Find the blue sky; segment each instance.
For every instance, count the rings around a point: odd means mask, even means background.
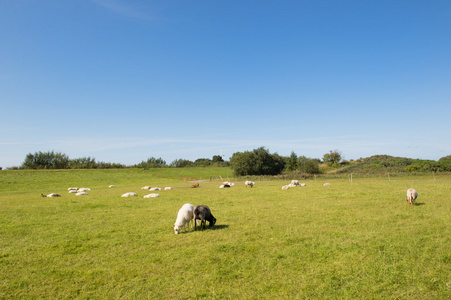
[[[233,153],[265,147],[272,153],[288,156],[292,152],[318,159],[330,150],[338,149],[347,160],[379,154],[436,160],[451,153],[451,2],[443,0],[429,1],[406,0],[340,1],[317,0],[279,1],[82,0],[76,1],[44,0],[2,0],[0,4],[0,167],[20,166],[27,154],[39,151],[58,151],[75,158],[89,156],[99,161],[134,164],[151,157],[161,157],[169,163],[178,158],[193,160],[223,154],[227,160]]]

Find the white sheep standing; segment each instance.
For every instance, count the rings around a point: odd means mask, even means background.
[[[418,196],[418,194],[416,190],[412,188],[409,188],[407,191],[406,195],[407,197],[406,201],[410,204],[413,205],[415,204],[415,201]]]
[[[246,180],[245,183],[246,189],[248,185],[249,186],[250,186],[252,189],[253,185],[255,185],[255,182],[250,181]]]
[[[298,180],[293,180],[292,179],[291,184],[295,186],[300,186],[300,184]]]
[[[186,223],[188,223],[188,232],[190,232],[190,224],[194,217],[194,208],[192,204],[186,203],[181,208],[178,212],[176,221],[174,225],[174,230],[175,234],[179,233],[182,227],[183,227],[185,232],[186,232]]]

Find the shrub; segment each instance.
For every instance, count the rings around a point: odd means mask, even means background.
[[[241,152],[237,152],[233,154],[230,160],[230,166],[234,171],[235,175],[239,176],[254,175],[277,175],[281,173],[285,166],[285,162],[283,158],[276,153],[271,155],[268,150],[263,147],[261,147],[252,151]]]

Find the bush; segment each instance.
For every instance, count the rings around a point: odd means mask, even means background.
[[[271,155],[268,150],[262,147],[261,147],[252,151],[241,152],[237,152],[233,154],[230,160],[230,165],[234,172],[236,176],[257,175],[277,175],[281,173],[285,166],[285,162],[283,158],[276,153]]]

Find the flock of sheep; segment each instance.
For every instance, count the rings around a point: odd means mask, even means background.
[[[205,229],[206,221],[208,221],[211,228],[216,224],[216,219],[211,212],[210,208],[205,205],[198,205],[195,207],[191,204],[187,203],[182,206],[178,212],[176,221],[174,225],[174,231],[177,235],[183,227],[186,233],[186,225],[188,225],[188,232],[190,232],[191,223],[193,220],[194,230],[198,229],[196,221],[200,219],[200,226],[202,231]],[[418,192],[412,188],[408,188],[406,195],[406,201],[411,205],[415,205],[415,201],[418,196]],[[83,188],[72,187],[68,188],[68,193],[75,193],[76,196],[84,195],[88,195],[87,191],[92,190],[89,188]],[[286,190],[295,187],[305,187],[306,183],[301,183],[297,180],[292,180],[290,184],[282,186],[282,190]],[[233,182],[227,181],[220,186],[220,188],[229,188],[235,185]],[[159,191],[163,188],[156,187],[152,188],[149,186],[145,186],[140,189],[145,189],[151,191]],[[61,194],[52,193],[50,194],[41,194],[41,197],[61,197]],[[151,193],[143,196],[145,198],[152,198],[159,197],[159,194],[155,193]],[[122,195],[121,197],[128,197],[137,196],[137,194],[133,192],[129,192]],[[246,180],[245,183],[246,189],[249,185],[251,188],[256,184],[254,182]],[[191,188],[199,188],[199,183],[191,186]],[[172,187],[165,187],[164,190],[172,190]],[[324,183],[323,186],[330,186],[330,183]],[[114,188],[114,185],[110,185],[109,188]]]

